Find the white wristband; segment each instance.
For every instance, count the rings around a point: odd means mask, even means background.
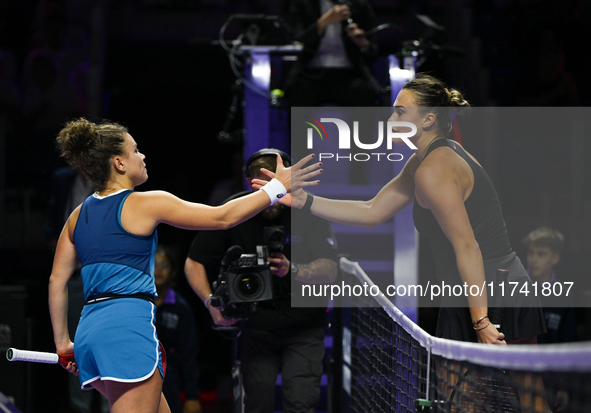
[[[275,204],[276,202],[287,194],[287,190],[281,182],[275,178],[274,178],[261,188],[269,197],[271,201],[271,205]]]

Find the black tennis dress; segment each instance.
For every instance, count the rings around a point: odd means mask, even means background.
[[[496,269],[501,268],[509,270],[509,281],[517,281],[520,289],[526,283],[529,289],[529,294],[515,294],[511,297],[512,287],[505,286],[502,302],[495,301],[500,295],[489,299],[489,316],[493,305],[503,306],[500,331],[505,334],[505,340],[533,337],[545,332],[545,324],[539,300],[533,293],[530,279],[519,259],[510,246],[498,196],[487,174],[463,149],[457,142],[447,139],[440,139],[433,142],[426,152],[425,157],[435,149],[444,146],[453,150],[467,162],[474,175],[474,188],[464,203],[472,229],[481,251],[484,263],[485,275],[487,283],[496,280]],[[452,245],[445,235],[431,211],[421,207],[415,199],[413,210],[414,224],[419,233],[429,239],[436,264],[437,277],[440,284],[463,285],[457,266],[455,253]],[[447,297],[442,297],[436,331],[436,336],[451,339],[476,342],[477,338],[473,328],[467,300],[464,296],[460,297]]]

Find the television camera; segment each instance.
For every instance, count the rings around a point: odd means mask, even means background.
[[[271,270],[268,259],[269,254],[282,251],[284,246],[289,240],[283,226],[264,227],[263,234],[264,244],[256,246],[256,254],[243,254],[242,246],[234,245],[228,249],[222,261],[218,278],[213,284],[213,292],[210,302],[212,306],[221,310],[224,317],[231,318],[246,319],[256,311],[259,302],[272,300],[275,296],[273,289],[273,282]]]

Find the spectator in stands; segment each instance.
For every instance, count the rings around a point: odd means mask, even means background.
[[[371,74],[368,63],[377,53],[377,46],[364,34],[375,26],[373,10],[367,0],[354,0],[338,4],[330,0],[293,0],[288,15],[297,41],[303,43],[303,49],[286,82],[286,98],[291,106],[319,106],[329,103],[340,106],[373,106],[377,103],[380,87]]]
[[[560,281],[554,271],[554,267],[559,261],[564,242],[563,234],[553,228],[539,227],[527,235],[523,242],[527,248],[527,270],[533,282],[537,281],[540,288],[545,283],[553,284]],[[547,332],[538,336],[538,343],[559,343],[577,341],[577,323],[576,310],[574,306],[574,300],[569,299],[573,307],[556,307],[557,296],[552,294],[548,296],[541,295],[540,298],[546,322]]]
[[[538,343],[551,344],[570,342],[577,340],[577,316],[573,297],[574,293],[571,286],[571,292],[568,297],[563,293],[559,296],[554,294],[554,284],[563,282],[556,277],[554,268],[559,262],[564,243],[564,235],[557,230],[547,227],[539,227],[528,234],[523,242],[527,249],[527,270],[533,282],[537,282],[541,292],[545,283],[550,283],[552,293],[548,295],[541,293],[540,298],[546,323],[547,333],[538,335]],[[572,396],[571,392],[566,384],[569,378],[563,373],[543,374],[546,399],[553,412],[569,411],[568,406]],[[562,379],[557,380],[557,375],[562,375]],[[563,287],[560,291],[565,291]]]

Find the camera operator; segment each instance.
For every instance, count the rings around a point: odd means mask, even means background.
[[[239,323],[238,347],[244,392],[244,409],[246,413],[259,412],[270,413],[274,411],[275,397],[275,385],[278,373],[282,374],[283,407],[285,412],[307,412],[314,411],[319,400],[324,350],[324,329],[327,325],[326,298],[322,299],[322,307],[308,308],[291,308],[291,282],[328,284],[335,281],[337,274],[337,260],[334,237],[329,223],[310,214],[305,217],[306,225],[291,228],[291,211],[277,203],[236,227],[222,231],[205,231],[198,233],[191,247],[185,266],[185,272],[189,283],[208,309],[215,324],[219,326],[234,325],[238,320],[225,318],[219,310],[211,305],[211,282],[217,279],[221,262],[229,248],[235,245],[240,246],[246,254],[256,254],[256,248],[264,243],[264,227],[283,226],[287,234],[291,234],[291,239],[280,252],[270,253],[268,259],[272,274],[274,295],[272,300],[258,302],[255,311]],[[252,155],[246,163],[245,170],[249,183],[252,178],[269,179],[259,171],[263,168],[274,171],[276,167],[276,153],[281,154],[284,163],[291,163],[288,155],[276,149],[263,149]],[[290,259],[292,254],[298,258],[305,257],[304,262],[293,263]],[[231,198],[239,197],[249,192],[243,192]]]

